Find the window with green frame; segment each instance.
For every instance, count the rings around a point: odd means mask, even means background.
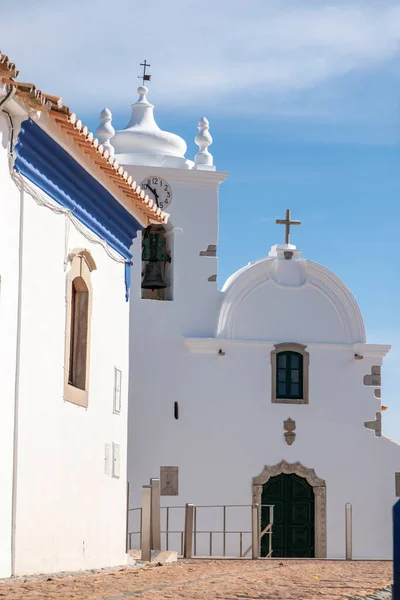
[[[295,399],[303,399],[303,355],[299,353],[291,351],[284,351],[277,354],[276,367],[276,398]]]

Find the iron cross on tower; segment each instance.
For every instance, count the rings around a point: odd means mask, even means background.
[[[151,75],[146,73],[147,66],[148,67],[152,66],[146,62],[146,58],[144,61],[144,63],[140,63],[140,67],[141,65],[143,68],[143,73],[140,77],[139,75],[138,78],[142,79],[143,86],[145,83],[145,81],[151,81]]]
[[[279,224],[285,225],[285,244],[290,244],[290,229],[291,225],[301,225],[301,221],[295,220],[291,220],[290,215],[291,212],[289,208],[286,211],[286,218],[285,220],[277,219],[274,223]]]

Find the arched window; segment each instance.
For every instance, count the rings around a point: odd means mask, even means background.
[[[87,250],[76,250],[69,255],[70,267],[67,277],[67,308],[66,331],[65,372],[64,399],[84,407],[88,407],[89,368],[90,350],[90,327],[92,296],[91,278],[90,273],[96,266],[93,259]]]
[[[272,380],[272,402],[281,403],[308,403],[308,382],[309,354],[305,350],[305,346],[299,344],[289,343],[275,345],[275,349],[271,354]]]
[[[151,225],[142,231],[142,280],[141,284],[142,292],[142,299],[163,300],[172,300],[172,295],[173,285],[172,278],[173,274],[171,266],[171,260],[173,240],[171,236],[172,233],[171,229],[167,232],[164,227]]]
[[[69,374],[68,383],[73,386],[82,390],[86,389],[87,356],[88,344],[89,295],[89,293],[87,285],[82,277],[77,277],[72,281],[71,300],[70,346],[69,361]]]
[[[303,356],[297,352],[287,351],[277,353],[277,385],[276,398],[302,399],[303,367]]]

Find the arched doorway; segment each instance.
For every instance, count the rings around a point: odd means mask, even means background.
[[[253,504],[257,504],[261,507],[262,501],[263,489],[270,479],[282,475],[297,475],[300,479],[304,479],[312,488],[314,497],[314,554],[315,558],[326,558],[327,554],[327,545],[326,532],[327,528],[326,517],[326,481],[318,477],[314,470],[303,466],[300,462],[292,463],[288,463],[284,460],[273,466],[266,465],[260,474],[253,478],[252,497]]]
[[[298,557],[315,558],[314,525],[314,492],[312,487],[305,479],[294,474],[281,474],[271,478],[263,486],[261,501],[261,532],[269,523],[269,510],[265,505],[274,505],[274,516],[272,541],[273,557]],[[268,539],[265,535],[261,541],[261,556],[268,556]]]

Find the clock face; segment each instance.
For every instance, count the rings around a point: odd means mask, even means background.
[[[140,185],[140,186],[151,199],[156,202],[157,206],[164,211],[170,204],[172,200],[172,192],[170,186],[166,180],[157,176],[149,176],[144,179]]]

